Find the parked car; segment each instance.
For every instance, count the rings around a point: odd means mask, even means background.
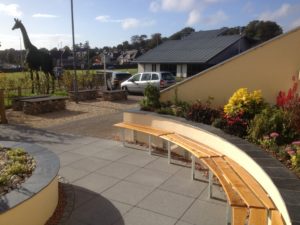
[[[124,81],[131,77],[133,75],[127,72],[117,71],[106,71],[106,75],[107,81],[110,81],[112,88],[108,88],[111,89],[120,89],[120,84]]]
[[[121,86],[122,90],[127,90],[128,92],[143,93],[148,84],[156,86],[160,90],[164,88],[168,87],[176,83],[176,82],[175,78],[173,74],[169,72],[162,71],[160,72],[145,72],[136,74],[127,80],[121,83]]]

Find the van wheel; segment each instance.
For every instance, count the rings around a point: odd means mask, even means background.
[[[128,92],[128,88],[125,86],[121,88],[123,89],[122,90],[127,92],[126,94],[128,95],[129,92]]]

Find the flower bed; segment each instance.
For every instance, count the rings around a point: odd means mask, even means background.
[[[32,156],[31,156],[22,149],[20,148],[8,148],[0,146],[0,196],[4,195],[14,189],[19,188],[24,181],[29,177],[30,177],[32,173],[36,166],[36,163]]]
[[[210,96],[206,102],[198,101],[191,103],[181,101],[177,98],[175,90],[175,97],[173,102],[159,102],[159,91],[152,87],[146,88],[145,97],[141,102],[141,110],[154,111],[158,113],[178,116],[193,121],[215,126],[232,135],[238,136],[258,145],[275,156],[284,164],[295,172],[300,178],[300,98],[297,93],[298,87],[298,82],[293,76],[293,84],[286,95],[284,91],[279,92],[276,105],[271,105],[265,102],[262,94],[260,90],[250,92],[245,88],[238,89],[232,96],[224,107],[215,109],[211,105],[213,98]]]

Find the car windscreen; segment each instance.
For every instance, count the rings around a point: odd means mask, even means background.
[[[116,79],[119,80],[123,80],[127,79],[131,77],[131,74],[125,73],[119,73],[117,74],[116,75]]]
[[[174,78],[173,74],[169,73],[161,73],[161,76],[163,80],[175,80],[175,76]]]

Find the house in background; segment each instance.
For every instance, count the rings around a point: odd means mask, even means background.
[[[163,71],[169,71],[178,77],[188,77],[196,74],[204,70],[236,55],[250,48],[249,42],[242,35],[223,35],[227,28],[223,28],[221,29],[195,32],[181,40],[170,40],[165,42],[153,49],[147,52],[135,60],[138,65],[138,72]]]
[[[120,54],[120,55],[117,59],[118,64],[121,65],[128,64],[135,60],[140,54],[141,53],[137,50],[130,50],[126,51]]]

